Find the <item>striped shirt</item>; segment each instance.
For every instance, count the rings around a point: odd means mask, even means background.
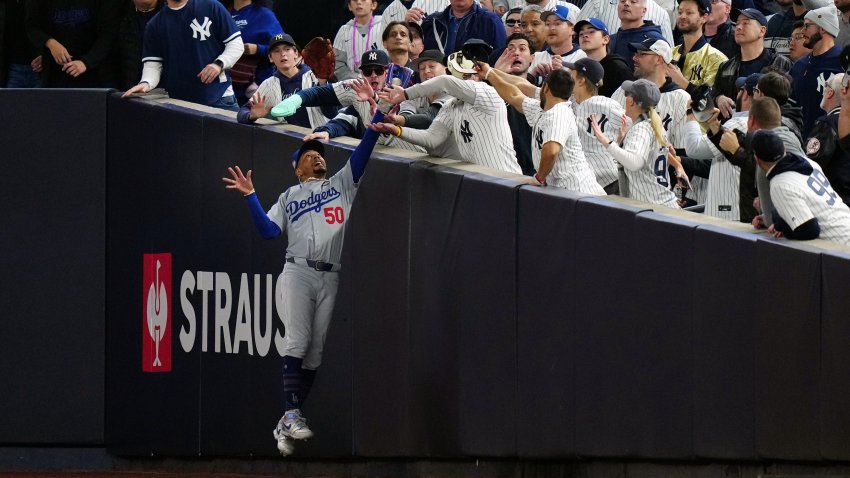
[[[342,25],[338,31],[333,44],[338,60],[344,61],[347,68],[353,72],[359,71],[359,67],[362,56],[366,51],[376,49],[384,50],[382,39],[383,27],[384,23],[381,15],[374,15],[371,20],[371,28],[367,25],[355,25],[356,20],[353,19]]]
[[[603,21],[612,35],[616,33],[620,28],[621,23],[618,15],[617,8],[618,2],[610,0],[588,0],[580,12],[578,17],[578,21],[585,20],[589,18],[597,18]],[[646,6],[647,10],[644,19],[649,20],[660,27],[662,31],[662,35],[669,45],[674,45],[670,16],[669,13],[660,6],[653,0],[646,0]]]
[[[596,177],[597,182],[604,188],[618,179],[618,175],[616,163],[612,157],[598,141],[593,133],[590,116],[595,115],[597,122],[605,135],[610,141],[616,141],[620,129],[622,125],[623,107],[618,103],[610,98],[602,96],[594,96],[580,103],[573,100],[570,104],[577,119],[578,135],[584,154]]]
[[[674,208],[679,208],[676,198],[670,188],[668,169],[667,148],[658,144],[648,119],[638,122],[631,127],[624,138],[622,148],[614,143],[607,147],[615,159],[622,162],[626,161],[620,157],[627,157],[634,160],[635,167],[624,167],[624,178],[621,178],[620,187],[622,195],[642,201]]]

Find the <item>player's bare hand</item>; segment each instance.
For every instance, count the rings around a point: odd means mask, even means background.
[[[380,134],[386,134],[397,135],[399,131],[399,127],[393,124],[389,123],[373,123],[368,125],[370,129]]]
[[[764,220],[764,216],[762,215],[758,215],[753,218],[752,223],[753,227],[758,230],[765,229],[766,227]]]
[[[490,70],[490,66],[485,62],[479,61],[474,61],[474,68],[478,73],[479,78],[483,79],[487,74]]]
[[[391,113],[389,113],[385,115],[384,122],[389,123],[399,126],[405,126],[406,120],[404,116],[399,115]]]
[[[43,59],[42,55],[40,55],[36,57],[31,61],[31,67],[34,72],[39,73],[43,70]]]
[[[530,72],[534,76],[539,76],[544,77],[548,75],[552,70],[551,63],[540,63]]]
[[[306,142],[312,140],[326,141],[330,138],[329,133],[325,131],[315,132],[308,134],[304,136],[303,141]]]
[[[352,90],[356,93],[357,97],[357,101],[362,102],[369,101],[370,99],[374,99],[375,93],[371,86],[367,80],[363,78],[357,78],[350,83]]]
[[[251,107],[250,112],[250,118],[254,120],[264,118],[268,115],[272,108],[272,106],[266,103],[267,97],[257,92],[250,100]]]
[[[222,179],[226,184],[226,189],[233,189],[238,191],[244,195],[248,194],[254,190],[252,179],[252,170],[248,170],[244,175],[238,165],[234,167],[228,167],[228,171],[231,177],[223,177]]]
[[[122,98],[126,98],[134,94],[139,93],[146,93],[150,90],[150,86],[147,82],[143,82],[134,86],[126,91],[122,96]]]
[[[722,149],[732,154],[736,152],[740,146],[737,136],[735,132],[727,129],[723,133],[719,144]]]
[[[55,62],[59,65],[63,65],[68,62],[72,60],[72,57],[66,48],[60,43],[54,39],[50,38],[46,43],[46,46],[49,50]]]
[[[771,225],[767,230],[769,234],[776,238],[780,238],[784,236],[784,234],[776,229],[774,225]]]
[[[410,22],[420,23],[422,19],[426,16],[426,12],[418,7],[413,7],[408,10],[405,16],[405,21]]]
[[[559,55],[557,55],[552,58],[550,65],[551,65],[551,70],[559,70],[564,68],[564,63],[563,58]]]
[[[624,113],[621,118],[621,124],[620,128],[618,132],[617,140],[617,144],[621,144],[629,128],[630,118]]]
[[[405,100],[405,90],[401,86],[395,85],[391,86],[387,85],[379,95],[379,98],[390,103],[395,104],[400,103]]]
[[[87,71],[85,63],[79,60],[73,60],[66,63],[62,66],[62,71],[68,74],[73,77],[77,77],[81,75]]]
[[[217,78],[222,73],[222,69],[216,64],[212,63],[205,66],[197,76],[204,84],[209,84]]]
[[[706,124],[707,124],[708,128],[713,134],[720,130],[721,124],[719,120],[720,108],[713,108],[712,116],[707,120]]]
[[[725,118],[731,117],[735,110],[735,101],[725,95],[721,95],[716,98],[715,102],[721,113]]]

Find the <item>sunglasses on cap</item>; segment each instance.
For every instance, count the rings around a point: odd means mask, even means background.
[[[366,67],[361,67],[361,71],[364,77],[375,75],[377,76],[384,75],[386,68],[382,66],[364,66]]]

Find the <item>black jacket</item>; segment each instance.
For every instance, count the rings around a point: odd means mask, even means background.
[[[607,54],[600,62],[604,70],[603,84],[599,89],[598,94],[602,96],[611,97],[613,93],[617,90],[624,81],[629,80],[634,80],[633,70],[629,68],[628,63],[620,56],[613,54]]]
[[[144,29],[148,22],[165,4],[165,0],[159,0],[153,11],[146,13],[137,12],[132,2],[127,3],[118,30],[118,53],[120,69],[118,86],[123,90],[129,89],[141,80],[142,65],[141,61],[144,33]]]
[[[716,34],[709,41],[710,45],[719,50],[727,56],[727,58],[733,58],[740,55],[740,47],[735,41],[734,34],[736,25],[731,20],[727,20],[727,22],[719,26]]]
[[[822,116],[816,120],[806,144],[806,152],[808,157],[820,165],[836,193],[848,204],[850,199],[850,136],[843,138],[839,141],[837,124],[841,108],[839,107]]]

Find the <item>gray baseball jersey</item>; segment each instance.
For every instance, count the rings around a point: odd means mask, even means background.
[[[622,125],[623,106],[610,98],[596,95],[580,103],[572,100],[571,105],[576,118],[578,135],[584,154],[596,177],[597,182],[604,187],[612,183],[618,179],[617,166],[611,155],[605,150],[595,137],[591,125],[591,115],[595,115],[598,124],[607,138],[612,141],[616,141],[620,129]]]
[[[628,162],[638,167],[625,167],[626,187],[620,189],[628,191],[628,197],[650,203],[657,204],[673,208],[679,208],[676,198],[670,188],[668,169],[667,148],[658,144],[648,119],[638,122],[631,127],[624,138],[622,148],[614,143],[607,148],[618,162],[625,163],[626,156],[633,160]]]
[[[594,195],[605,195],[604,189],[597,183],[596,178],[585,157],[578,135],[575,116],[569,105],[565,102],[558,103],[546,111],[542,110],[539,99],[527,98],[523,102],[523,111],[529,124],[532,128],[532,161],[537,170],[540,166],[542,147],[549,142],[555,142],[561,145],[561,150],[555,161],[552,169],[545,181],[553,186]]]
[[[612,35],[618,31],[621,23],[617,11],[618,2],[609,0],[588,0],[578,15],[578,21],[585,20],[592,17],[597,18],[603,21]],[[675,44],[673,38],[670,14],[653,0],[646,0],[647,11],[644,17],[645,20],[650,20],[661,28],[663,37],[671,46]]]
[[[506,105],[493,87],[487,84],[470,80],[461,80],[449,75],[442,75],[406,89],[407,95],[410,99],[437,94],[444,91],[456,99],[445,104],[432,123],[439,123],[452,132],[463,160],[479,164],[504,171],[522,174],[513,146],[512,135],[507,119]]]
[[[268,216],[281,230],[286,232],[288,240],[286,255],[291,257],[316,260],[338,264],[341,256],[344,232],[357,186],[353,178],[349,162],[343,168],[329,179],[307,181],[286,190],[268,212]]]
[[[820,168],[813,161],[808,161],[813,167],[813,171],[808,175],[793,171],[789,171],[778,174],[770,179],[770,190],[773,203],[779,215],[794,229],[813,218],[817,218],[820,229],[820,238],[846,245],[850,245],[850,209],[832,188],[828,180]]]
[[[255,94],[266,96],[266,104],[270,106],[274,106],[290,95],[283,96],[279,81],[276,77],[272,76],[262,82]],[[325,124],[328,120],[322,112],[320,107],[308,107],[307,112],[311,127],[314,129]],[[302,75],[301,90],[320,85],[318,79],[312,71],[308,71]],[[285,122],[285,117],[276,119],[281,122]],[[269,116],[270,120],[275,118]]]

